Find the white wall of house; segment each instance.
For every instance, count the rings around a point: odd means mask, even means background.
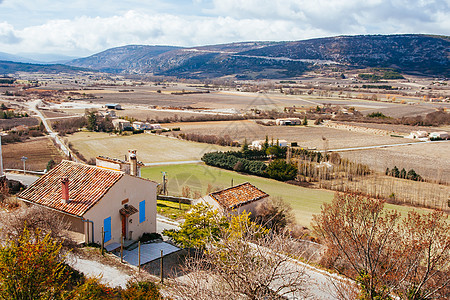
[[[126,204],[131,205],[140,210],[139,203],[145,200],[145,221],[140,222],[140,216],[138,212],[129,217],[127,224],[127,232],[132,231],[132,235],[127,238],[138,239],[144,232],[156,232],[156,190],[157,184],[154,182],[128,175],[124,175],[104,196],[100,201],[84,214],[84,218],[94,222],[94,238],[96,243],[101,243],[101,229],[106,218],[111,217],[111,239],[105,242],[105,245],[115,242],[119,244],[122,233],[122,222],[119,210],[124,207],[123,201],[129,200]],[[90,230],[89,235],[92,240],[92,235]]]

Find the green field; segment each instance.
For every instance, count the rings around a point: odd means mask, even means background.
[[[320,212],[321,206],[324,202],[328,203],[332,200],[334,193],[330,191],[305,188],[288,184],[270,179],[246,175],[200,164],[186,164],[184,165],[177,165],[146,167],[141,170],[142,176],[154,180],[158,182],[162,182],[162,171],[167,172],[169,194],[174,195],[181,195],[181,188],[188,185],[192,191],[200,191],[202,195],[206,194],[209,184],[216,188],[224,188],[230,186],[232,181],[234,185],[248,181],[272,196],[277,196],[281,197],[293,207],[298,224],[309,227],[312,219],[312,215]],[[404,215],[412,208],[388,204],[385,206],[390,209],[395,209],[399,211]]]
[[[107,133],[87,132],[79,132],[72,135],[67,136],[68,141],[87,159],[94,158],[99,155],[122,159],[127,154],[129,149],[135,149],[139,160],[145,163],[175,161],[184,161],[199,160],[204,153],[215,151],[226,151],[231,148],[187,141],[169,137],[149,134],[139,134],[127,136],[121,136],[111,135]]]

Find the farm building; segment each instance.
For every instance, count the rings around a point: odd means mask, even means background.
[[[149,130],[153,129],[151,124],[145,122],[141,122],[137,121],[135,122],[133,122],[132,127],[137,130]]]
[[[122,108],[120,104],[116,104],[108,103],[110,104],[105,104],[105,108],[110,109],[121,110]]]
[[[152,130],[153,129],[154,130],[163,129],[161,125],[159,124],[150,124]]]
[[[269,195],[250,183],[246,182],[223,190],[214,192],[199,199],[196,203],[206,203],[223,214],[235,213],[239,214],[243,212],[243,211],[250,212],[255,215],[257,206],[267,200]]]
[[[131,123],[129,121],[121,119],[116,119],[112,120],[112,122],[113,125],[116,130],[123,130],[132,128]]]
[[[141,162],[137,161],[136,150],[129,150],[128,155],[125,160],[115,159],[117,158],[111,158],[103,156],[96,156],[96,166],[102,168],[110,170],[121,171],[127,174],[134,175],[141,177],[141,168],[145,165]]]
[[[100,111],[98,113],[103,117],[107,117],[114,118],[118,117],[116,116],[116,112],[112,110],[108,110],[104,111]]]
[[[63,161],[32,184],[18,195],[18,199],[28,203],[50,209],[71,223],[71,230],[82,234],[85,242],[101,243],[103,234],[105,246],[111,246],[119,244],[122,236],[127,240],[137,239],[144,233],[151,233],[156,232],[156,188],[158,183],[123,172],[67,161]]]
[[[413,139],[426,138],[428,137],[428,133],[425,131],[413,131],[411,132],[409,137]]]
[[[257,150],[261,150],[266,141],[264,140],[256,140],[255,142],[254,140],[250,146],[251,149]],[[282,147],[286,147],[288,146],[288,142],[285,140],[277,140],[278,144],[278,146]],[[271,142],[269,142],[269,145],[273,145],[273,143]],[[276,145],[276,142],[275,143]]]
[[[279,126],[299,125],[301,125],[301,120],[298,118],[286,118],[282,119],[276,119],[276,125]]]
[[[448,139],[449,137],[449,136],[448,132],[442,131],[438,132],[433,132],[429,134],[430,139]]]

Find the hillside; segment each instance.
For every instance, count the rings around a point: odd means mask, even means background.
[[[85,68],[74,67],[65,65],[57,64],[40,64],[22,63],[7,61],[0,61],[0,75],[5,74],[12,74],[16,72],[27,72],[58,73],[62,72],[69,73],[73,73],[83,71],[93,71]]]
[[[73,60],[67,63],[69,65],[79,67],[89,68],[106,72],[115,73],[119,73],[123,72],[130,73],[142,73],[143,68],[150,63],[149,60],[154,57],[169,51],[180,49],[180,47],[164,46],[128,45],[109,49],[85,58],[81,58]]]
[[[450,77],[450,37],[423,35],[367,35],[365,36],[344,36],[289,42],[250,42],[187,48],[160,46],[128,46],[110,49],[86,58],[79,59],[72,61],[69,65],[96,69],[109,72],[163,75],[192,78],[209,78],[233,75],[239,78],[285,78],[301,75],[304,71],[319,68],[325,66],[339,66],[343,68],[361,68],[374,67],[393,68],[403,73],[410,73],[434,76],[443,76]]]
[[[355,67],[385,67],[394,68],[404,72],[415,72],[423,74],[432,75],[436,74],[450,76],[450,41],[449,37],[443,37],[419,35],[393,35],[389,36],[381,35],[373,36],[347,36],[328,38],[315,39],[303,41],[290,42],[244,52],[240,54],[256,56],[285,57],[293,59],[310,59],[329,60]]]

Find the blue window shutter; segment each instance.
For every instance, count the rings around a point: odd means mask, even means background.
[[[146,220],[145,207],[145,200],[144,200],[140,202],[139,203],[139,223],[141,223],[145,221]]]
[[[104,225],[103,223],[104,231],[104,242],[107,242],[111,240],[111,217],[107,217],[109,218],[104,219]]]

